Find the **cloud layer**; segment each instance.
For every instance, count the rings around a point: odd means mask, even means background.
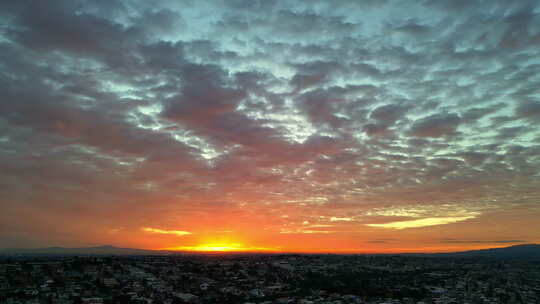
[[[528,240],[538,243],[540,190],[540,53],[540,8],[536,1],[417,1],[297,1],[293,8],[288,1],[219,1],[202,4],[189,1],[54,1],[19,1],[0,4],[0,207],[0,246],[78,245],[110,243],[147,248],[193,246],[203,238],[232,232],[241,243],[253,243],[253,247],[278,247],[293,250],[323,250],[336,246],[348,250],[381,249],[438,246],[441,238],[458,239]],[[295,248],[298,238],[307,234],[304,248]],[[188,231],[192,234],[175,240],[170,237]],[[372,242],[390,238],[402,241]],[[522,228],[509,230],[517,222]]]

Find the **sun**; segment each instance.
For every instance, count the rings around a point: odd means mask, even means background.
[[[258,252],[273,251],[277,251],[280,249],[278,248],[256,247],[248,246],[238,243],[232,243],[221,242],[217,243],[205,243],[194,246],[181,246],[168,248],[164,248],[167,250],[182,251],[209,252]]]
[[[234,243],[209,243],[191,247],[195,251],[208,251],[213,252],[211,251],[217,252],[232,251],[236,251],[241,250],[245,248],[242,244]]]

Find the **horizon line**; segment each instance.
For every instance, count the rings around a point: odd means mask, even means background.
[[[63,249],[67,250],[74,249],[86,249],[107,248],[129,250],[135,250],[155,252],[182,253],[186,254],[215,255],[253,254],[298,254],[315,255],[319,254],[324,255],[328,254],[337,255],[379,255],[422,254],[456,253],[490,249],[501,249],[520,246],[535,245],[540,246],[540,244],[534,243],[524,243],[520,244],[498,246],[484,247],[474,249],[470,249],[446,251],[413,250],[395,251],[357,251],[353,250],[327,251],[319,250],[315,251],[287,250],[282,251],[276,250],[247,250],[243,251],[237,250],[224,251],[183,250],[161,249],[151,249],[124,247],[119,247],[111,245],[102,245],[82,247],[67,247],[59,246],[37,247],[0,247],[0,252],[6,250],[28,250],[53,249]]]

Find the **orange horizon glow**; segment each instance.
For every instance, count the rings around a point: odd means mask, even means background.
[[[182,225],[165,227],[149,226],[139,227],[136,233],[138,240],[130,245],[125,245],[155,250],[202,253],[282,253],[315,254],[389,254],[412,253],[441,253],[505,247],[527,243],[535,243],[535,240],[522,241],[518,239],[511,241],[486,240],[481,238],[455,239],[444,233],[429,236],[425,235],[428,231],[434,234],[446,227],[456,227],[458,223],[449,223],[433,225],[429,228],[425,227],[414,227],[401,229],[384,227],[375,227],[343,221],[331,221],[327,223],[300,222],[295,225],[288,225],[287,232],[273,222],[259,222],[265,229],[253,229],[255,223],[243,223],[239,222],[227,226],[219,225],[211,230],[212,222],[200,222],[190,219],[184,220]],[[229,218],[223,214],[218,218],[220,223],[227,222]],[[116,232],[116,236],[121,237],[121,230]]]
[[[294,248],[288,249],[281,247],[268,247],[250,246],[238,243],[202,243],[202,244],[191,246],[178,246],[170,247],[148,248],[152,250],[165,250],[169,251],[211,253],[275,253],[308,254],[392,254],[415,253],[447,253],[474,250],[509,247],[517,244],[508,244],[465,246],[433,246],[421,248],[396,248],[380,249],[368,248],[360,249],[356,248],[336,249],[332,249]]]
[[[280,252],[280,248],[259,247],[255,247],[245,246],[239,243],[205,243],[200,245],[192,246],[180,246],[174,247],[162,248],[162,250],[181,251],[208,252]]]

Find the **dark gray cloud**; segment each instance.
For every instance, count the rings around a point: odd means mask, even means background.
[[[529,100],[519,104],[516,108],[515,112],[518,117],[538,121],[540,120],[540,101],[537,101]]]
[[[373,110],[370,114],[370,118],[378,121],[386,125],[390,125],[394,124],[398,120],[403,118],[405,113],[408,111],[409,107],[401,105],[395,104],[389,104],[387,105],[379,106]]]
[[[388,131],[388,126],[384,124],[366,124],[365,126],[364,124],[363,131],[367,134],[371,136],[383,135],[388,134],[389,130]]]
[[[146,33],[140,28],[125,26],[121,23],[98,16],[77,11],[79,4],[57,1],[49,3],[29,1],[17,7],[12,26],[8,25],[7,37],[24,46],[39,52],[56,51],[68,52],[79,56],[98,57],[102,60],[106,60],[111,65],[120,65],[132,55],[128,50],[136,45],[137,41]]]
[[[435,114],[415,121],[411,127],[410,132],[411,135],[419,137],[440,137],[454,134],[460,122],[460,117],[456,114]]]

